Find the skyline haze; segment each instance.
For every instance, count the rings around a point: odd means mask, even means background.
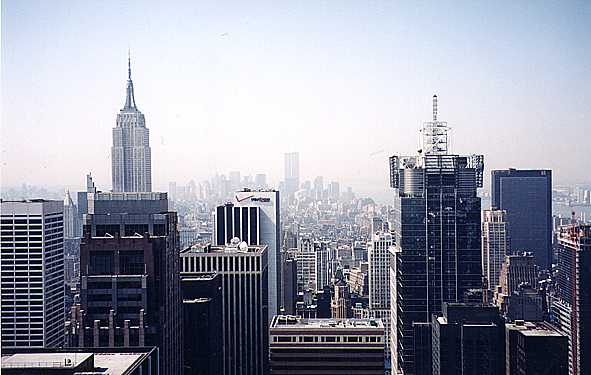
[[[266,173],[270,184],[277,187],[283,173],[283,153],[297,151],[300,155],[301,182],[322,174],[327,182],[335,180],[363,194],[388,194],[388,157],[393,154],[414,154],[419,146],[418,130],[431,116],[431,95],[438,94],[440,118],[452,127],[452,153],[484,153],[486,158],[485,188],[489,188],[490,169],[522,168],[553,169],[556,184],[589,182],[589,145],[585,133],[591,113],[591,52],[586,46],[591,35],[591,4],[583,2],[553,3],[449,4],[317,4],[310,2],[286,5],[227,3],[178,3],[175,7],[159,4],[104,2],[88,13],[85,4],[67,2],[3,1],[2,6],[2,89],[1,186],[28,184],[83,186],[84,175],[90,171],[103,191],[111,189],[110,160],[111,130],[125,99],[127,51],[131,47],[137,107],[144,113],[151,133],[153,190],[167,190],[169,180],[183,183],[237,170],[245,174]],[[234,145],[242,152],[239,159],[219,146]]]

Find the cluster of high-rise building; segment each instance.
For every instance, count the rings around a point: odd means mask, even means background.
[[[129,60],[126,98],[113,130],[111,191],[100,191],[88,174],[85,190],[62,200],[1,200],[2,372],[9,374],[67,374],[111,371],[123,374],[385,374],[423,375],[460,374],[581,375],[591,373],[591,225],[572,220],[555,224],[552,220],[552,172],[548,170],[494,170],[491,176],[491,208],[483,210],[478,190],[484,186],[484,156],[479,154],[461,155],[451,152],[449,126],[438,118],[437,97],[433,96],[433,118],[421,127],[421,147],[415,155],[389,157],[389,174],[393,201],[385,207],[368,198],[357,198],[350,188],[342,192],[339,182],[301,181],[299,153],[285,153],[285,176],[278,189],[271,189],[265,175],[243,176],[238,172],[185,186],[169,185],[169,192],[152,192],[150,135],[143,115],[137,107]]]

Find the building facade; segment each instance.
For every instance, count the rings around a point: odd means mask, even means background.
[[[222,352],[223,348],[222,344],[223,336],[221,314],[222,316],[222,275],[215,273],[210,274],[182,275],[181,284],[183,302],[183,328],[185,333],[184,346],[184,362],[183,375],[199,375],[222,374],[223,362]]]
[[[214,318],[222,321],[222,374],[233,375],[262,375],[267,373],[268,365],[268,273],[267,246],[251,246],[243,242],[234,241],[224,246],[197,246],[184,250],[181,254],[183,278],[198,276],[204,274],[217,273],[221,278],[222,311],[220,316]]]
[[[235,236],[251,246],[267,245],[268,277],[269,324],[272,316],[278,313],[281,305],[281,241],[280,202],[279,191],[273,190],[258,190],[244,189],[235,193],[233,202],[217,207],[214,222],[214,245],[223,246],[231,241]]]
[[[297,265],[297,289],[298,293],[302,293],[309,289],[314,291],[318,289],[316,271],[317,273],[317,268],[316,264],[317,260],[314,241],[311,236],[302,236],[298,242],[298,248],[295,252],[295,257]]]
[[[493,306],[486,306],[444,303],[442,313],[433,315],[431,324],[432,340],[432,375],[460,375],[467,374],[490,375],[503,375],[505,371],[504,364],[505,354],[504,347],[504,322],[497,308]]]
[[[569,375],[568,360],[568,341],[567,337],[557,331],[547,323],[537,323],[522,321],[516,321],[512,323],[505,324],[506,336],[505,346],[506,356],[505,369],[507,374],[534,375],[542,374],[563,375]]]
[[[1,222],[0,226],[1,266],[1,345],[3,353],[6,349],[58,347],[64,344],[64,314],[64,207],[62,201],[28,200],[26,201],[0,201]]]
[[[334,285],[334,294],[331,301],[331,317],[338,319],[344,319],[352,317],[352,312],[351,299],[348,285],[342,280],[338,280]]]
[[[368,267],[369,289],[369,309],[370,317],[381,319],[385,327],[386,343],[385,342],[386,352],[386,358],[390,357],[389,349],[390,329],[390,278],[389,261],[390,255],[389,248],[393,246],[392,235],[388,233],[374,232],[368,244]]]
[[[506,210],[507,214],[507,219],[510,236],[510,247],[513,252],[530,252],[534,254],[537,265],[543,269],[550,269],[552,264],[552,170],[522,170],[510,169],[508,170],[492,170],[492,188],[491,186],[492,200],[491,204],[494,209]]]
[[[363,375],[384,375],[384,329],[381,321],[370,319],[304,319],[293,316],[276,316],[272,322],[270,330],[270,374],[275,375],[321,374],[328,375],[356,374]]]
[[[510,296],[518,289],[520,285],[528,285],[536,289],[537,285],[539,268],[536,264],[534,256],[530,254],[526,253],[524,254],[516,254],[506,256],[501,268],[499,276],[499,284],[495,289],[493,301],[495,304],[503,309],[504,299]]]
[[[506,218],[506,211],[502,210],[483,210],[482,237],[482,261],[483,275],[485,279],[487,289],[492,291],[499,283],[499,274],[506,255],[510,255],[508,234]]]
[[[97,193],[88,193],[88,210],[83,219],[83,236],[80,255],[81,273],[80,310],[73,312],[69,341],[80,347],[118,347],[157,346],[159,351],[160,374],[179,374],[182,370],[182,332],[182,308],[179,271],[177,216],[175,212],[168,212],[167,193]]]
[[[113,144],[111,149],[112,169],[112,192],[148,192],[152,191],[151,172],[151,149],[149,143],[149,130],[146,126],[144,114],[139,111],[135,102],[133,80],[132,82],[130,61],[128,58],[128,77],[126,93],[126,100],[124,106],[117,115],[116,126],[113,130]]]
[[[437,119],[437,99],[434,95],[434,121],[425,123],[422,130],[423,140],[422,148],[417,156],[390,156],[390,183],[395,192],[391,230],[394,237],[395,249],[391,253],[393,257],[391,263],[391,338],[392,370],[414,375],[413,323],[430,322],[432,314],[440,313],[444,302],[460,302],[468,290],[482,288],[481,239],[481,202],[476,189],[482,186],[484,161],[481,155],[460,156],[448,153],[448,124]]]
[[[296,304],[298,295],[297,288],[297,263],[294,254],[286,251],[281,251],[283,259],[281,263],[282,268],[281,277],[281,290],[282,294],[281,313],[288,315],[295,315]]]
[[[569,374],[576,375],[591,374],[591,225],[581,225],[573,224],[568,226],[561,227],[558,236],[558,263],[557,292],[551,307],[551,312],[560,332],[568,337],[569,345]]]
[[[332,271],[330,253],[327,242],[322,241],[315,241],[313,246],[316,256],[316,260],[315,264],[316,268],[315,276],[316,278],[315,283],[317,291],[322,291],[324,287],[329,285],[331,280],[331,269]]]
[[[81,229],[77,206],[74,203],[70,195],[70,192],[66,190],[66,194],[64,200],[64,238],[70,239],[72,238],[76,238],[81,236]]]

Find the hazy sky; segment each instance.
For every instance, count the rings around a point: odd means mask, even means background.
[[[431,95],[439,94],[440,118],[452,125],[454,152],[484,154],[487,168],[552,168],[558,183],[591,182],[591,2],[493,1],[437,2],[356,1],[252,2],[38,1],[6,0],[2,2],[2,81],[1,176],[3,185],[37,184],[82,187],[85,174],[91,170],[99,187],[107,191],[111,185],[110,149],[117,111],[123,106],[127,71],[127,49],[131,49],[136,102],[151,132],[153,186],[165,190],[172,179],[181,184],[231,170],[267,174],[273,183],[281,179],[284,152],[299,151],[302,181],[320,174],[366,193],[387,191],[387,155],[415,153],[420,125],[431,118]]]

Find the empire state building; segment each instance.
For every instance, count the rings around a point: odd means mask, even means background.
[[[130,58],[128,58],[128,76],[125,105],[117,115],[116,125],[113,129],[113,143],[111,151],[112,159],[112,191],[117,192],[150,192],[152,188],[151,179],[151,150],[149,144],[149,130],[146,126],[144,116],[138,109],[135,102],[133,83],[131,77],[131,67]]]

